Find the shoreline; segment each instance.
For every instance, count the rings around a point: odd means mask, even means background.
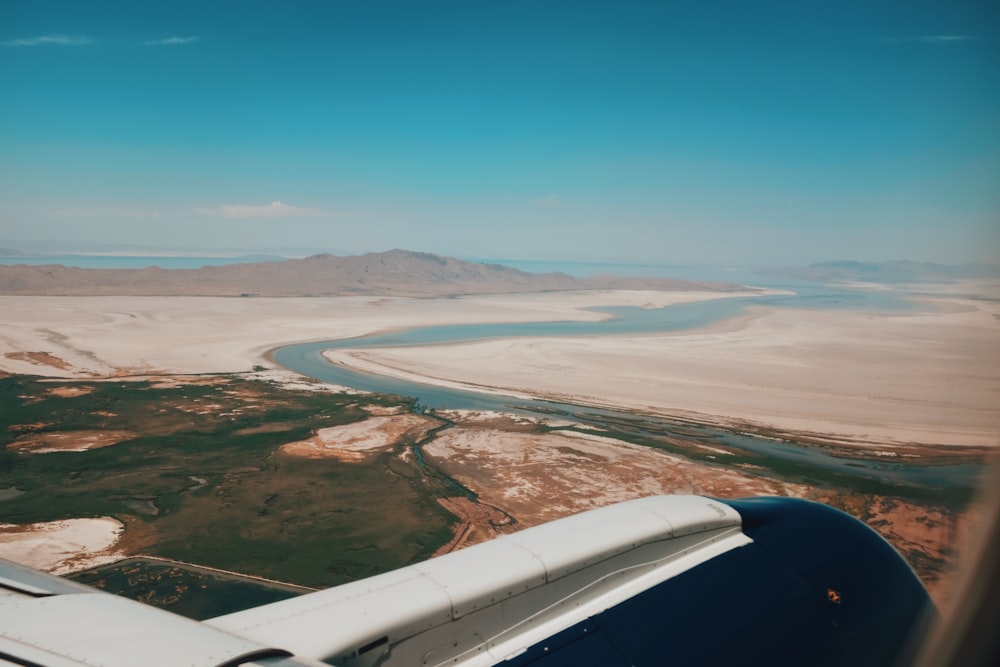
[[[438,387],[667,416],[729,430],[760,430],[774,432],[777,439],[811,438],[846,447],[899,446],[917,445],[995,449],[1000,443],[1000,415],[990,400],[1000,388],[1000,359],[996,353],[979,355],[968,350],[961,360],[955,353],[963,342],[953,341],[953,358],[935,368],[925,357],[926,348],[946,345],[947,339],[922,337],[915,323],[948,327],[948,321],[969,328],[971,317],[981,321],[969,337],[975,350],[989,350],[991,331],[983,326],[984,313],[965,304],[948,312],[893,314],[797,310],[755,305],[742,314],[701,328],[655,334],[582,337],[509,338],[391,348],[325,350],[325,359],[358,371],[384,375]],[[976,381],[946,390],[955,373]],[[591,379],[598,368],[602,374],[599,382]],[[850,320],[845,328],[836,322]]]
[[[654,334],[518,338],[323,353],[353,367],[404,377],[427,384],[526,397],[554,398],[563,402],[669,415],[739,429],[747,424],[794,434],[825,434],[857,441],[993,447],[1000,445],[1000,412],[994,404],[1000,389],[1000,355],[995,344],[1000,318],[1000,302],[923,288],[913,296],[930,305],[926,310],[902,313],[847,310],[812,310],[756,305],[741,314],[695,329]],[[652,308],[700,300],[739,297],[741,293],[584,290],[579,292],[495,294],[444,299],[370,296],[236,299],[224,297],[0,297],[0,304],[10,316],[0,327],[0,372],[94,381],[145,375],[269,372],[308,387],[310,381],[277,366],[268,354],[293,342],[352,338],[401,329],[450,324],[601,320],[609,315],[584,309],[612,305]]]
[[[199,296],[32,296],[0,295],[0,306],[8,317],[0,325],[0,372],[83,379],[152,373],[178,374],[244,372],[264,359],[269,350],[298,342],[354,338],[387,331],[427,326],[552,321],[559,320],[600,321],[609,315],[585,309],[599,305],[657,307],[702,300],[739,297],[748,294],[691,291],[585,290],[572,292],[538,292],[447,297],[353,296],[331,297],[262,297],[249,299]]]

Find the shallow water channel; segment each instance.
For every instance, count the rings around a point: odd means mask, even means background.
[[[674,305],[656,309],[633,307],[600,307],[591,309],[612,315],[611,319],[595,322],[568,321],[432,326],[347,339],[322,341],[286,346],[273,351],[273,359],[283,367],[324,382],[377,393],[393,394],[415,398],[422,409],[488,410],[522,414],[556,413],[560,419],[589,427],[605,428],[610,421],[636,435],[687,437],[782,460],[797,469],[816,468],[847,477],[872,479],[888,484],[938,488],[973,487],[983,467],[967,462],[944,465],[916,465],[876,458],[841,457],[822,448],[745,433],[737,433],[653,415],[639,415],[629,412],[441,387],[354,370],[329,362],[322,354],[323,350],[413,346],[514,337],[614,335],[686,330],[706,326],[738,315],[749,305],[828,309],[915,310],[919,306],[892,293],[797,285],[795,295],[753,295]]]

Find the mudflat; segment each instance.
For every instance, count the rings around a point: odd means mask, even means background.
[[[911,443],[994,447],[1000,444],[1000,344],[1000,306],[993,302],[952,299],[928,304],[928,311],[913,313],[875,313],[751,307],[746,315],[707,330],[636,336],[518,338],[454,344],[327,352],[328,359],[363,370],[445,385],[550,398],[562,402],[614,407],[686,417],[738,427],[743,423],[762,425],[789,433],[826,433],[860,445]]]

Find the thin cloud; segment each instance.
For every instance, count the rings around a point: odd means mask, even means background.
[[[4,47],[31,47],[51,45],[72,46],[81,46],[93,44],[94,40],[89,37],[83,36],[76,36],[51,34],[36,37],[16,39],[0,42]]]
[[[198,36],[186,36],[188,37],[177,36],[169,37],[160,39],[148,40],[143,43],[147,46],[170,46],[187,44],[198,41]]]
[[[882,42],[891,43],[912,43],[935,44],[945,44],[972,41],[979,39],[979,37],[974,35],[923,35],[925,36],[908,37],[904,38],[894,37],[883,38]]]
[[[226,204],[217,208],[203,209],[197,211],[204,213],[217,214],[230,219],[261,218],[311,217],[323,214],[319,209],[291,206],[276,200],[266,205]]]
[[[979,37],[967,35],[932,35],[930,36],[921,36],[916,40],[925,43],[946,43],[968,41],[976,40]]]

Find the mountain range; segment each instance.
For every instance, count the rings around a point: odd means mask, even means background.
[[[398,250],[351,256],[320,254],[301,259],[208,266],[195,269],[164,269],[156,267],[137,269],[95,269],[50,265],[0,265],[0,295],[51,295],[74,296],[107,295],[174,296],[316,296],[383,295],[423,297],[471,294],[603,289],[639,289],[735,291],[745,289],[731,284],[694,282],[664,278],[642,278],[607,275],[579,278],[560,273],[529,273],[501,265],[469,262],[432,254]]]

